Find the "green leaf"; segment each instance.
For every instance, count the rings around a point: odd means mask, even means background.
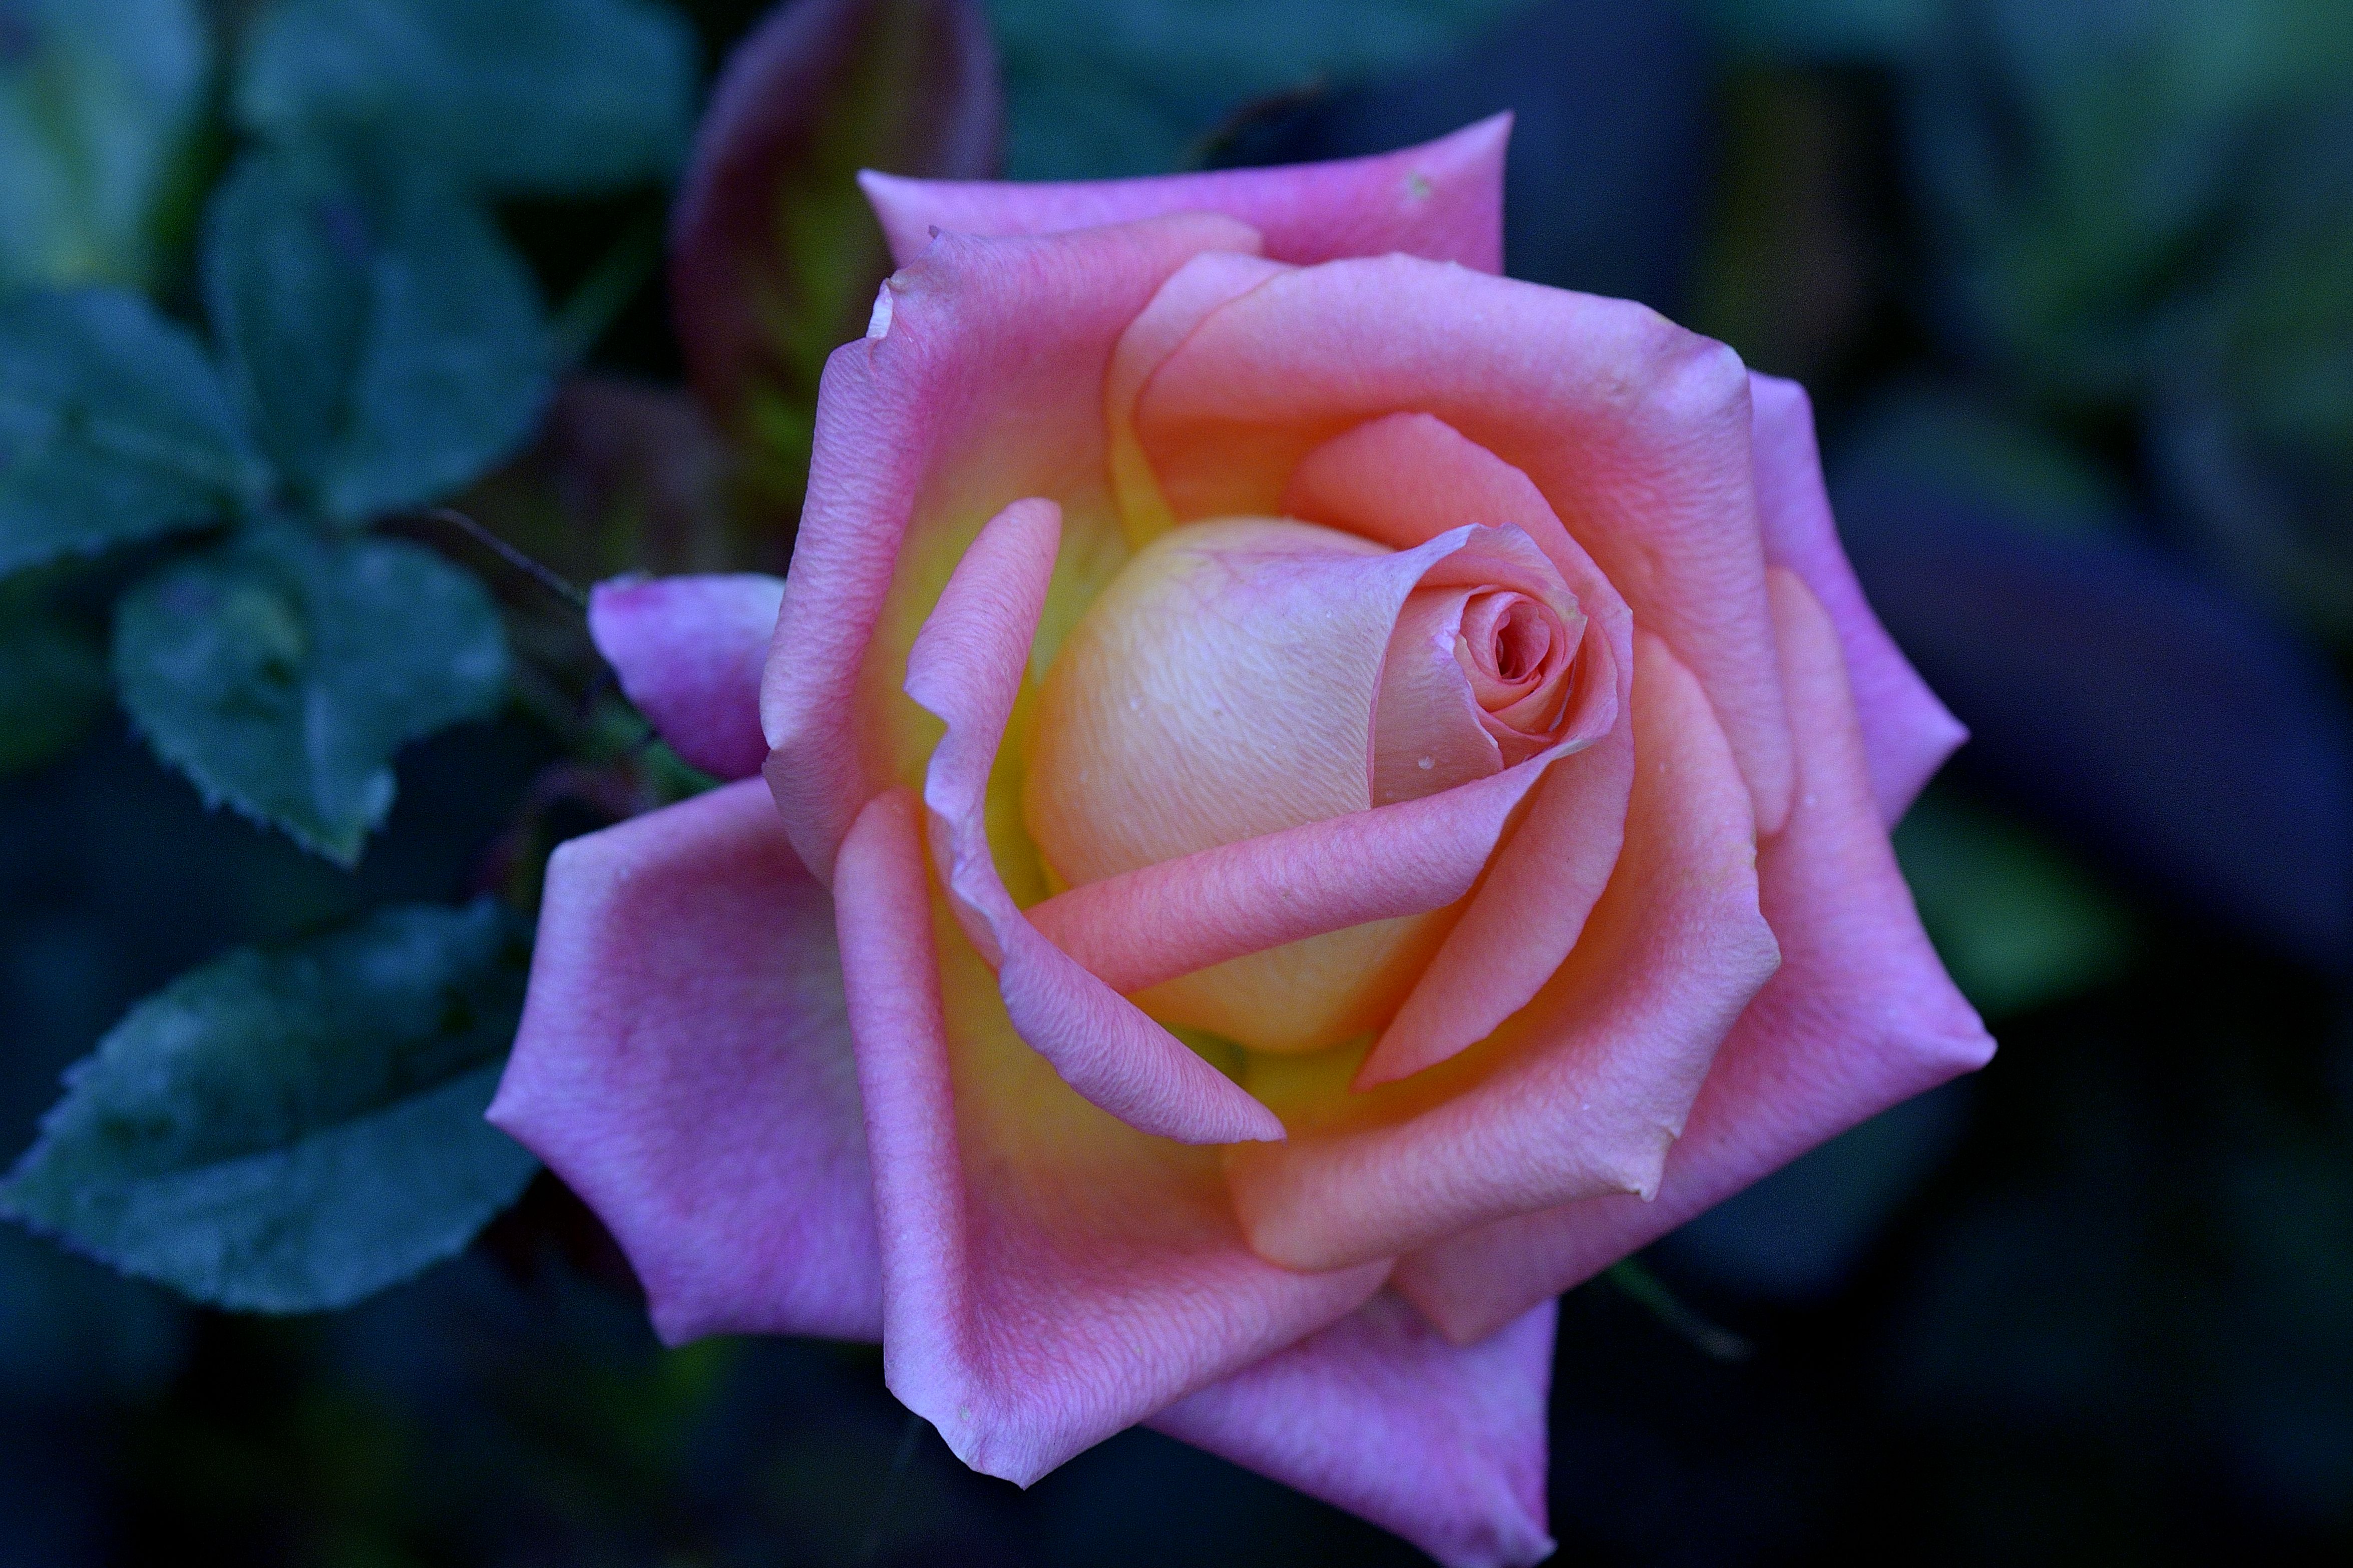
[[[2337,0],[2143,0],[2134,5],[2051,5],[2040,0],[1994,0],[1953,11],[1904,84],[1912,178],[1933,227],[1930,237],[1968,358],[1996,350],[2014,375],[2056,404],[2112,406],[2139,397],[2162,358],[2158,327],[2167,308],[2210,283],[2221,237],[2242,221],[2238,208],[2251,184],[2280,154],[2259,144],[2261,133],[2315,103],[2338,97],[2353,61],[2353,8]]]
[[[115,283],[142,288],[153,280],[160,249],[192,184],[212,64],[209,36],[195,0],[0,0],[0,286]]]
[[[37,765],[77,743],[106,707],[110,687],[101,644],[90,629],[62,615],[49,602],[48,586],[37,573],[0,581],[0,777]]]
[[[256,22],[234,92],[238,118],[250,131],[282,141],[321,135],[372,144],[401,162],[418,161],[469,184],[503,194],[557,194],[610,188],[669,175],[684,154],[692,124],[696,46],[691,31],[677,12],[645,0],[280,0]]]
[[[808,464],[818,377],[831,351],[861,336],[890,262],[881,233],[855,181],[863,167],[932,178],[980,179],[997,172],[1002,102],[986,24],[972,0],[808,0],[777,11],[732,55],[680,197],[672,234],[673,310],[696,389],[734,440],[750,492],[767,512],[786,521],[797,513]]]
[[[1251,100],[1317,81],[1340,80],[1409,65],[1462,43],[1526,4],[1528,0],[988,0],[1004,65],[1008,102],[1008,170],[1019,179],[1091,178],[1163,173],[1185,162],[1221,121]]]
[[[1926,929],[1956,983],[1981,1014],[1993,1020],[2052,1003],[2116,977],[2133,958],[2140,934],[2128,909],[2077,863],[2025,826],[1937,788],[1923,797],[1894,832],[1895,848]]]
[[[249,155],[227,176],[207,213],[203,261],[206,294],[232,386],[303,502],[326,516],[348,523],[440,500],[522,443],[548,391],[550,351],[540,300],[527,268],[479,205],[414,174],[367,182],[316,156],[267,153]]]
[[[189,973],[135,1007],[67,1078],[67,1093],[45,1120],[40,1139],[0,1193],[0,1209],[127,1272],[163,1282],[200,1301],[242,1310],[293,1313],[346,1306],[454,1254],[517,1195],[537,1168],[531,1155],[482,1121],[519,1014],[525,972],[523,938],[512,914],[485,900],[461,910],[412,905],[378,910],[353,927],[272,954],[243,949]]]
[[[217,520],[259,493],[267,474],[251,450],[216,374],[194,339],[136,295],[107,289],[25,293],[0,305],[0,573]]]
[[[1944,0],[1712,0],[1702,8],[1717,39],[1736,52],[1776,61],[1891,64],[1910,58],[1935,36]]]
[[[123,703],[160,754],[187,773],[208,798],[283,828],[300,843],[346,866],[357,861],[367,832],[383,821],[395,795],[392,759],[402,744],[494,709],[503,694],[508,659],[500,620],[480,581],[418,545],[382,539],[322,541],[272,528],[167,568],[134,588],[118,603],[112,660]]]

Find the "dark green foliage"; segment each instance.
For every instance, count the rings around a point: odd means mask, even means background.
[[[797,509],[807,471],[819,374],[833,349],[861,335],[891,258],[855,177],[861,167],[929,178],[974,179],[996,175],[1000,162],[1002,106],[993,50],[973,0],[816,0],[775,13],[732,58],[680,197],[673,234],[674,308],[695,389],[730,435],[754,503],[785,520]]]
[[[92,630],[56,608],[43,574],[28,573],[0,580],[0,777],[38,764],[78,742],[107,703],[109,686],[102,645]]]
[[[212,67],[213,47],[196,0],[9,0],[0,14],[0,285],[149,284],[176,221],[186,209]]]
[[[22,294],[0,308],[0,573],[219,519],[257,493],[264,472],[249,450],[218,378],[195,341],[134,294],[107,289]]]
[[[126,709],[160,752],[187,773],[207,795],[283,828],[308,847],[348,866],[391,805],[393,755],[405,743],[494,708],[503,694],[508,659],[498,616],[480,580],[418,546],[391,540],[322,541],[272,528],[168,568],[125,596],[117,610],[113,663]]]
[[[1164,173],[1203,152],[1204,141],[1221,121],[1257,98],[1366,74],[1436,56],[1526,5],[1525,0],[988,0],[1004,62],[1008,106],[1008,171],[1023,179],[1092,178]]]
[[[482,210],[425,174],[360,180],[324,156],[266,153],[248,155],[226,180],[206,216],[204,263],[206,294],[232,385],[300,500],[326,517],[347,523],[439,500],[521,444],[545,398],[549,361],[541,308],[530,276]]]
[[[276,141],[325,140],[369,144],[403,163],[425,163],[479,188],[506,194],[580,193],[666,176],[682,158],[691,131],[696,60],[693,37],[674,10],[642,0],[282,0],[263,13],[248,41],[235,89],[236,112],[245,128]]]
[[[511,916],[487,901],[459,911],[415,905],[383,909],[349,930],[273,954],[244,949],[187,974],[136,1007],[69,1077],[69,1093],[44,1122],[41,1139],[0,1194],[0,1207],[132,1273],[163,1281],[200,1300],[251,1310],[299,1312],[336,1307],[364,1297],[458,1250],[491,1215],[512,1201],[536,1166],[531,1156],[481,1121],[521,1004],[522,944]]]

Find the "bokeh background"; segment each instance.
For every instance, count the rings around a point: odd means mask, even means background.
[[[1842,532],[1889,628],[1976,735],[1896,836],[1930,933],[2002,1044],[1992,1068],[1854,1131],[1566,1300],[1553,1401],[1552,1512],[1565,1563],[1748,1564],[1886,1552],[1920,1563],[2353,1560],[2353,5],[2328,0],[1002,0],[985,7],[1002,67],[1005,137],[933,4],[827,5],[860,19],[818,63],[772,60],[781,121],[754,135],[754,175],[790,191],[810,261],[782,293],[798,313],[750,359],[712,344],[662,244],[697,112],[739,41],[773,16],[755,0],[631,1],[687,40],[675,148],[565,186],[491,193],[547,306],[560,374],[530,436],[457,499],[470,518],[575,582],[626,571],[781,566],[788,549],[810,370],[880,271],[843,175],[860,158],[1043,177],[1291,161],[1387,150],[1513,109],[1506,244],[1514,276],[1645,300],[1813,392]],[[1330,1510],[1150,1433],[1114,1438],[1024,1492],[968,1473],[885,1393],[876,1350],[786,1341],[655,1346],[625,1263],[585,1210],[544,1173],[462,1255],[345,1311],[267,1318],[206,1309],[0,1225],[0,1564],[1162,1564],[1421,1562],[1409,1548]],[[140,998],[237,944],[298,940],[385,902],[501,895],[525,911],[549,846],[695,784],[630,730],[567,602],[452,524],[392,523],[491,584],[515,658],[505,706],[401,751],[390,823],[348,871],[203,800],[136,735],[108,690],[105,611],[151,546],[0,579],[0,1159],[30,1146],[59,1079]],[[321,100],[375,115],[370,64],[454,0],[0,0],[0,284],[126,283],[195,321],[198,212],[252,125],[231,102],[251,38],[283,10],[370,68],[319,74]],[[560,24],[517,31],[500,79],[416,66],[427,127],[507,136],[555,93],[582,137],[646,81],[583,66]],[[100,173],[50,192],[62,147]]]

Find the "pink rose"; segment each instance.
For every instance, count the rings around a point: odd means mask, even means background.
[[[1805,395],[1641,307],[1500,279],[1501,119],[1409,152],[1344,163],[1061,187],[868,180],[901,268],[825,374],[809,497],[787,583],[721,577],[605,585],[591,625],[628,690],[688,759],[741,783],[565,846],[552,863],[528,1009],[493,1114],[597,1208],[637,1265],[665,1339],[750,1331],[882,1339],[890,1387],[974,1467],[1025,1483],[1125,1426],[1144,1421],[1369,1517],[1453,1564],[1532,1563],[1546,1555],[1546,1401],[1556,1294],[1834,1132],[1987,1059],[1993,1046],[1924,941],[1885,832],[1961,734],[1879,628],[1845,563],[1823,496]]]

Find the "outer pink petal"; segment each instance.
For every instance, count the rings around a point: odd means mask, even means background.
[[[1989,1059],[1994,1044],[1948,979],[1922,932],[1879,817],[1832,624],[1793,574],[1775,571],[1774,601],[1799,728],[1801,787],[1789,826],[1759,857],[1765,910],[1782,945],[1785,964],[1741,1018],[1708,1079],[1651,1203],[1606,1196],[1505,1221],[1434,1245],[1400,1264],[1398,1286],[1455,1339],[1474,1339],[1592,1274],[1848,1127]]]
[[[1967,731],[1940,702],[1894,643],[1866,602],[1839,539],[1822,478],[1810,400],[1799,383],[1752,373],[1753,451],[1767,561],[1794,571],[1808,585],[1836,627],[1857,710],[1873,786],[1883,823],[1894,824],[1945,760],[1967,739]]]
[[[934,1425],[967,1465],[1026,1484],[1077,1451],[1345,1316],[1379,1287],[1386,1263],[1326,1274],[1299,1274],[1266,1264],[1244,1242],[1211,1152],[1141,1135],[1078,1098],[1011,1031],[986,968],[930,897],[918,806],[908,791],[890,791],[865,808],[841,847],[836,888],[845,981],[865,1103],[882,1257],[886,1379],[895,1394]]]
[[[1555,1550],[1546,1527],[1547,1409],[1556,1308],[1548,1300],[1476,1346],[1453,1346],[1402,1300],[1386,1291],[1323,1331],[1182,1401],[1155,1417],[1150,1425],[1371,1521],[1419,1546],[1450,1568],[1525,1568]]]
[[[1135,432],[1176,521],[1273,510],[1297,467],[1315,447],[1359,423],[1395,412],[1428,412],[1525,473],[1627,600],[1639,625],[1660,636],[1699,679],[1732,744],[1764,832],[1777,831],[1788,810],[1791,776],[1788,715],[1774,661],[1752,465],[1747,375],[1732,350],[1679,329],[1642,306],[1551,289],[1393,256],[1331,263],[1268,279],[1208,315],[1145,383],[1135,410]]]
[[[517,1041],[489,1118],[537,1153],[596,1211],[625,1249],[648,1292],[656,1331],[671,1344],[712,1332],[798,1333],[874,1340],[882,1327],[880,1274],[868,1162],[828,900],[797,863],[762,784],[750,779],[559,847],[550,863],[528,996]]]
[[[1081,1094],[1137,1130],[1198,1144],[1282,1137],[1282,1125],[1272,1113],[1045,938],[1014,904],[995,865],[987,826],[988,778],[1021,684],[1056,554],[1060,518],[1051,501],[1018,500],[986,526],[961,561],[908,657],[907,691],[948,727],[931,759],[924,788],[934,854],[959,918],[975,944],[997,967],[1000,993],[1015,1029]]]
[[[1485,1041],[1413,1078],[1336,1100],[1326,1093],[1287,1120],[1290,1141],[1227,1151],[1236,1200],[1254,1245],[1267,1256],[1298,1267],[1333,1267],[1419,1247],[1467,1227],[1583,1196],[1656,1191],[1663,1164],[1724,1036],[1778,962],[1772,935],[1757,908],[1752,818],[1738,773],[1695,682],[1654,637],[1640,638],[1634,695],[1638,773],[1619,870],[1567,963],[1534,1001]]]
[[[860,176],[900,266],[922,254],[935,229],[977,235],[1040,235],[1186,211],[1219,212],[1243,220],[1265,234],[1269,256],[1296,264],[1398,251],[1498,273],[1502,265],[1502,174],[1512,117],[1506,112],[1423,145],[1376,156],[1319,163],[1112,181],[1033,184],[922,181],[868,172]]]
[[[783,584],[771,576],[744,574],[612,580],[594,587],[588,613],[592,639],[618,676],[623,689],[680,757],[721,779],[740,779],[758,773],[768,749],[758,721],[761,671],[776,627]]]
[[[906,648],[956,560],[987,519],[1024,496],[1053,499],[1064,510],[1063,573],[1072,574],[1077,605],[1125,558],[1109,488],[1102,388],[1116,339],[1176,268],[1202,250],[1256,250],[1257,234],[1229,218],[1193,214],[1044,239],[947,237],[891,279],[877,334],[835,351],[823,375],[808,493],[762,691],[762,718],[772,752],[766,772],[796,847],[820,879],[829,879],[834,852],[860,807],[881,788],[920,780],[935,728],[901,692]]]
[[[1633,766],[1631,727],[1622,721],[1599,745],[1554,765],[1525,821],[1359,1071],[1356,1087],[1366,1089],[1416,1073],[1483,1037],[1532,998],[1573,946],[1619,858]],[[1407,412],[1362,424],[1310,452],[1288,479],[1281,505],[1291,515],[1355,530],[1402,548],[1467,520],[1518,526],[1549,556],[1588,616],[1579,679],[1606,682],[1618,715],[1631,712],[1632,618],[1622,597],[1570,535],[1528,476],[1430,415]]]

